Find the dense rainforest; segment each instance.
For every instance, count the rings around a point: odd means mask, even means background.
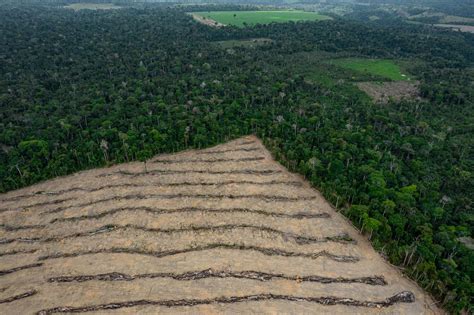
[[[474,35],[409,24],[367,24],[335,18],[331,21],[274,24],[243,28],[231,27],[213,28],[197,23],[186,12],[203,8],[171,7],[165,5],[107,11],[75,11],[43,6],[0,7],[0,193],[48,179],[86,169],[135,160],[144,160],[156,154],[210,146],[247,134],[257,134],[279,161],[292,170],[301,173],[370,238],[376,249],[432,294],[443,308],[453,313],[473,311],[474,252],[459,240],[473,237],[474,157],[474,70]],[[349,76],[323,60],[340,56],[401,59],[410,62],[409,70],[420,82],[421,99],[376,104],[355,86]],[[272,42],[256,47],[223,47],[222,41],[268,37]]]

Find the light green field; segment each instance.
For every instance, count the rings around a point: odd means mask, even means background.
[[[300,21],[318,21],[331,19],[331,17],[318,14],[314,12],[310,12],[291,10],[286,11],[221,11],[199,12],[192,13],[201,16],[207,19],[211,19],[220,23],[227,25],[233,25],[241,27],[247,25],[264,24],[268,24],[273,22],[282,23],[291,21],[295,22]]]
[[[408,75],[403,73],[399,65],[392,60],[372,59],[346,58],[348,59],[336,59],[331,61],[331,63],[346,69],[352,70],[360,73],[366,75],[372,75],[396,81],[410,80],[411,79]]]

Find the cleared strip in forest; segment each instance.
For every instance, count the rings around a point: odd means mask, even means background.
[[[3,256],[7,256],[21,254],[29,254],[34,253],[38,250],[36,249],[32,249],[28,250],[16,250],[4,252],[0,252],[0,257]]]
[[[211,186],[220,187],[228,185],[254,185],[258,186],[273,185],[284,185],[296,187],[301,187],[302,183],[298,181],[279,181],[275,180],[263,182],[243,180],[227,180],[229,181],[206,182],[190,182],[186,181],[182,182],[166,183],[159,183],[139,184],[129,183],[113,184],[92,188],[73,187],[71,188],[57,191],[47,192],[38,192],[30,194],[21,195],[9,198],[3,199],[3,201],[15,201],[27,198],[39,196],[61,195],[61,194],[80,191],[85,192],[95,192],[107,189],[116,188],[129,188],[152,187],[175,187],[184,186],[188,187],[199,186]]]
[[[174,209],[168,209],[149,207],[126,207],[120,208],[111,209],[102,213],[94,214],[63,218],[57,218],[50,221],[50,223],[89,220],[98,219],[121,212],[134,211],[142,211],[154,214],[189,213],[197,212],[208,213],[218,213],[222,214],[237,213],[250,213],[280,218],[301,219],[330,218],[329,214],[325,212],[321,213],[306,213],[302,212],[293,214],[289,214],[265,211],[266,210],[259,210],[244,208],[231,208],[227,209],[223,208],[205,208],[189,207]]]
[[[122,225],[114,225],[108,224],[90,231],[74,233],[73,234],[42,238],[18,238],[3,240],[0,243],[25,242],[39,242],[44,243],[61,241],[66,239],[84,237],[130,229],[130,230],[146,232],[170,234],[192,232],[211,232],[241,229],[247,229],[257,231],[263,231],[280,235],[285,238],[291,239],[298,244],[322,243],[325,242],[349,243],[354,244],[355,242],[347,233],[319,238],[300,235],[263,226],[250,225],[246,224],[229,224],[213,226],[191,226],[179,228],[164,229],[156,228],[149,228],[132,224]]]
[[[34,290],[31,290],[24,293],[10,297],[5,299],[1,299],[0,302],[0,304],[13,302],[14,301],[25,298],[35,295],[38,291]]]
[[[277,170],[273,169],[261,170],[245,169],[243,170],[217,171],[207,170],[150,170],[146,172],[138,172],[118,171],[110,173],[102,174],[95,176],[99,178],[102,177],[107,177],[115,175],[120,175],[136,177],[146,175],[144,176],[157,175],[165,175],[188,174],[198,174],[221,175],[233,175],[255,175],[266,176],[283,173],[283,170]]]
[[[358,307],[378,308],[391,306],[397,303],[413,303],[415,300],[414,294],[408,291],[404,291],[382,301],[361,301],[350,298],[330,297],[310,297],[286,295],[268,294],[249,295],[245,296],[219,297],[210,299],[190,299],[168,300],[141,300],[103,304],[79,307],[73,307],[63,306],[39,311],[37,315],[45,315],[57,313],[65,313],[72,312],[76,313],[93,312],[104,310],[127,308],[138,306],[160,306],[171,307],[190,306],[216,304],[229,304],[245,302],[251,302],[275,300],[298,302],[305,302],[316,303],[324,305],[342,305]]]
[[[43,265],[43,263],[33,263],[35,264],[30,264],[12,268],[10,269],[0,270],[0,276],[2,276],[19,271],[27,269],[35,268],[39,267]]]
[[[195,152],[195,154],[200,155],[217,154],[221,153],[240,152],[246,152],[261,151],[261,148],[253,147],[249,148],[246,148],[230,149],[217,150],[209,151],[199,151]]]
[[[131,281],[139,279],[169,278],[180,281],[188,281],[209,278],[231,278],[255,280],[263,282],[278,279],[302,282],[314,282],[326,284],[333,283],[358,283],[377,286],[381,286],[388,285],[383,276],[378,276],[350,278],[338,277],[324,277],[315,275],[305,276],[298,276],[251,271],[219,271],[210,269],[199,271],[194,271],[177,274],[178,273],[154,273],[131,275],[116,272],[93,275],[61,276],[49,278],[47,282],[59,283],[97,281]]]
[[[310,196],[292,197],[268,195],[262,194],[239,195],[209,194],[148,194],[144,195],[134,194],[129,194],[131,195],[116,196],[75,205],[67,206],[44,211],[40,213],[41,215],[61,212],[73,208],[84,207],[106,202],[110,201],[131,200],[158,199],[166,200],[173,199],[191,198],[202,199],[232,199],[236,200],[241,199],[248,199],[261,200],[267,202],[289,202],[302,201],[315,200],[317,196]]]
[[[37,259],[40,261],[62,258],[67,258],[104,253],[107,254],[116,254],[118,253],[151,256],[159,258],[181,254],[216,249],[223,249],[245,251],[255,251],[263,254],[269,256],[298,257],[313,259],[317,259],[321,257],[325,257],[338,262],[354,263],[360,260],[358,257],[345,255],[338,255],[330,253],[324,250],[314,253],[307,253],[293,252],[272,248],[266,248],[255,246],[251,246],[235,244],[219,243],[214,243],[201,246],[175,250],[153,251],[142,250],[135,248],[120,248],[100,249],[85,251],[81,251],[69,253],[58,253],[42,256]]]
[[[227,158],[205,159],[190,159],[188,160],[184,159],[178,160],[180,159],[172,160],[154,160],[150,161],[150,164],[172,164],[193,163],[225,163],[230,162],[234,163],[239,162],[243,162],[260,161],[265,159],[265,157],[251,157],[247,158]]]

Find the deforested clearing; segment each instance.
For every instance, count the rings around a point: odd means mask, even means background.
[[[474,33],[474,26],[470,25],[465,25],[447,24],[434,24],[436,27],[449,28],[453,30],[454,31],[458,31],[465,32]]]
[[[222,23],[220,23],[208,17],[193,13],[189,14],[192,16],[194,20],[205,25],[213,27],[222,27],[226,25]]]
[[[403,72],[400,66],[396,61],[387,59],[376,59],[354,58],[344,58],[340,59],[335,59],[330,62],[337,66],[354,71],[356,73],[378,77],[385,79],[396,81],[400,81],[411,80],[410,76]]]
[[[392,82],[360,82],[356,84],[360,89],[368,94],[373,100],[377,102],[386,103],[391,100],[398,101],[405,99],[411,100],[416,99],[421,99],[419,95],[420,94],[418,86],[420,82],[398,81]]]
[[[295,10],[285,10],[265,11],[219,11],[197,12],[193,13],[193,16],[199,16],[204,20],[211,20],[224,25],[232,25],[240,27],[249,26],[259,24],[261,24],[295,22],[306,21],[316,21],[331,20],[332,18],[328,16],[319,14],[315,12],[311,12]]]
[[[418,314],[439,313],[430,297],[377,254],[366,239],[343,218],[322,196],[300,177],[290,173],[275,161],[257,138],[250,136],[208,149],[158,156],[145,163],[137,162],[82,172],[0,195],[1,238],[0,247],[0,301],[4,314],[41,314],[115,311],[121,313],[300,313],[368,314],[377,313]]]

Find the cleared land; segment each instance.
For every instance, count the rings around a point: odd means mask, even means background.
[[[98,312],[139,313],[209,313],[362,314],[422,314],[437,313],[432,300],[420,289],[383,260],[363,237],[313,189],[302,179],[288,172],[274,161],[256,137],[246,137],[209,149],[155,157],[145,164],[138,162],[82,172],[5,194],[0,195],[0,305],[4,314],[38,314]]]
[[[224,25],[233,25],[241,27],[246,25],[267,24],[275,22],[278,23],[305,21],[318,21],[331,19],[331,17],[312,12],[287,10],[289,11],[221,11],[199,12],[194,12],[192,16],[199,16],[203,18],[203,20],[210,20],[215,21]]]
[[[418,82],[398,81],[393,82],[360,82],[356,85],[363,91],[369,95],[374,101],[379,102],[386,103],[390,100],[398,101],[402,99],[414,99],[419,98]]]
[[[93,10],[105,10],[116,9],[120,9],[121,7],[111,3],[74,3],[63,7],[66,8],[76,10],[82,10],[86,9]]]
[[[225,25],[214,20],[210,18],[207,18],[198,14],[196,14],[192,13],[191,16],[198,22],[208,26],[215,27],[220,27],[225,26]]]
[[[334,64],[343,68],[352,70],[359,73],[367,75],[371,75],[395,81],[411,80],[407,74],[402,73],[400,66],[392,60],[373,59],[347,58],[345,59],[337,59],[330,61]]]
[[[474,33],[474,26],[464,25],[446,24],[436,24],[434,25],[438,27],[449,28],[455,31],[459,31],[464,32]]]

